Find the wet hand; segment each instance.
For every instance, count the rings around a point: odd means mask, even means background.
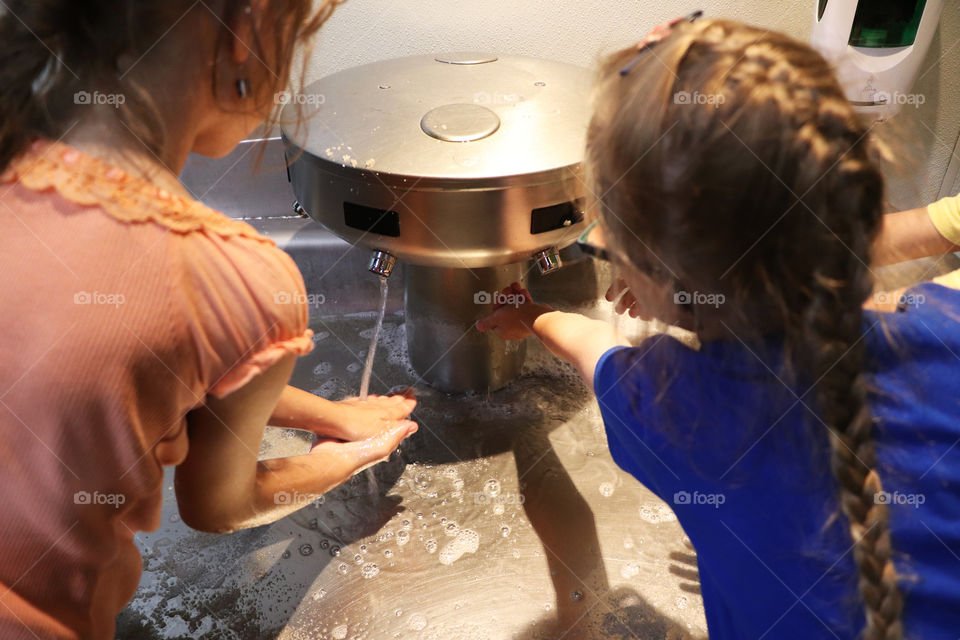
[[[407,420],[401,420],[385,426],[378,432],[364,439],[350,442],[342,442],[331,440],[321,440],[315,444],[308,455],[322,459],[326,474],[331,477],[333,487],[341,484],[356,474],[389,458],[405,439],[417,432],[419,426],[414,422]]]
[[[413,395],[413,391],[409,388],[405,393],[386,396],[371,395],[365,400],[353,397],[334,403],[334,409],[329,416],[325,418],[326,426],[323,433],[348,442],[365,440],[380,433],[391,425],[408,418],[417,405],[417,401]]]
[[[535,303],[529,292],[518,283],[514,283],[500,291],[494,301],[494,312],[477,322],[477,329],[482,332],[492,331],[500,338],[512,341],[521,341],[531,336],[533,332],[533,323],[539,316],[552,310],[549,306]]]
[[[639,318],[641,315],[642,308],[638,300],[630,290],[627,284],[623,279],[618,277],[615,282],[611,285],[606,294],[605,299],[610,302],[616,302],[615,310],[617,314],[621,314],[628,313],[631,318]]]

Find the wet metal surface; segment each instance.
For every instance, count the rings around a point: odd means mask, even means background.
[[[532,343],[523,376],[511,386],[487,396],[450,397],[418,385],[420,431],[388,462],[376,467],[376,488],[364,474],[279,523],[228,536],[192,532],[178,518],[169,472],[161,530],[135,537],[144,555],[144,573],[136,598],[118,620],[118,637],[148,638],[438,639],[617,638],[698,638],[706,636],[694,554],[669,508],[615,466],[608,452],[596,402],[573,371]],[[313,310],[316,350],[297,364],[292,383],[333,400],[357,393],[374,313],[340,315],[332,307],[328,316]],[[374,370],[372,393],[382,393],[394,386],[418,383],[406,357],[403,317],[395,308],[387,316]],[[269,429],[262,448],[264,458],[303,453],[309,446],[309,433]],[[553,298],[572,287],[561,272],[540,283],[541,297]],[[595,293],[581,281],[572,290]],[[375,295],[368,297],[367,309],[376,307]],[[566,278],[585,277],[574,268]]]

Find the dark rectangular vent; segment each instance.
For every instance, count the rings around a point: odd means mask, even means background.
[[[400,237],[399,215],[396,211],[378,209],[344,201],[344,220],[347,227],[375,234],[392,237]]]
[[[583,199],[573,201],[532,210],[530,232],[534,235],[556,230],[582,222],[584,218],[583,211]]]

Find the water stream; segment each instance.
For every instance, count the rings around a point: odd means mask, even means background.
[[[384,276],[379,276],[380,284],[381,303],[374,332],[369,345],[367,356],[362,376],[359,397],[361,401],[366,400],[368,396],[375,355],[385,316],[388,299],[388,279]],[[371,495],[378,495],[379,487],[373,468],[368,468],[365,472],[369,485],[369,491]]]
[[[369,389],[375,355],[384,320],[388,297],[388,282],[386,277],[380,275],[380,283],[381,303],[378,317],[374,333],[371,339],[363,372],[359,396],[361,400],[366,400],[369,393]]]

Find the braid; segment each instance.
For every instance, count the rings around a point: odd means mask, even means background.
[[[814,275],[811,298],[806,314],[806,349],[813,359],[812,368],[817,384],[818,407],[829,432],[832,473],[838,484],[840,506],[847,519],[854,544],[853,553],[859,572],[858,586],[866,614],[865,640],[897,640],[903,637],[901,618],[903,602],[892,557],[888,506],[875,498],[883,489],[877,470],[877,458],[872,434],[873,420],[867,402],[867,385],[862,371],[865,346],[862,337],[862,303],[872,292],[872,280],[864,259],[868,254],[867,235],[860,230],[849,234],[833,228],[821,247],[821,267]],[[863,208],[863,193],[875,189],[879,178],[863,168],[848,170],[844,161],[827,177],[825,189],[835,195],[835,206],[855,217]],[[863,226],[855,218],[850,226]]]

